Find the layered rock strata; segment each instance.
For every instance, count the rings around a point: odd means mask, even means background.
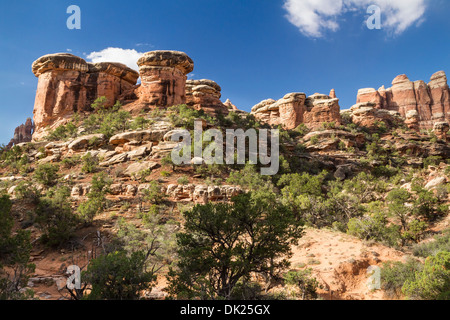
[[[187,54],[177,51],[152,51],[144,54],[138,61],[139,71],[141,78],[141,85],[137,91],[137,95],[141,103],[145,103],[152,106],[167,107],[186,103],[186,86],[187,74],[193,71],[194,67],[194,62]]]
[[[276,101],[272,99],[265,100],[256,105],[252,109],[252,114],[259,120],[274,125],[281,125],[286,129],[294,129],[303,123],[311,129],[316,129],[324,123],[333,122],[339,125],[341,122],[339,99],[320,94],[315,94],[307,98],[305,93],[291,93]]]
[[[32,137],[36,140],[45,136],[45,127],[58,125],[76,112],[91,112],[91,105],[98,97],[106,96],[108,106],[113,105],[121,93],[135,86],[139,76],[137,72],[120,63],[88,63],[82,58],[66,53],[59,53],[44,56],[35,61],[32,66],[32,71],[39,80],[35,99],[34,112],[35,131]]]
[[[383,86],[377,90],[372,88],[360,89],[357,96],[357,103],[362,103],[369,102],[374,104],[375,108],[396,111],[405,119],[408,126],[413,129],[432,129],[435,123],[440,122],[445,122],[450,120],[450,92],[445,72],[440,71],[432,75],[428,84],[421,80],[413,82],[405,75],[400,75],[395,78],[392,83],[392,87],[387,89]]]
[[[215,115],[219,113],[226,115],[229,113],[229,108],[222,103],[220,99],[221,97],[221,87],[215,82],[211,80],[202,79],[204,80],[187,80],[186,85],[186,105],[191,106],[197,110],[203,110],[209,114]]]

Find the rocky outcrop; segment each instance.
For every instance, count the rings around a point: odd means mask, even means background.
[[[91,111],[91,104],[99,97],[104,95],[107,99],[107,105],[113,105],[118,97],[125,91],[134,87],[139,76],[137,72],[119,63],[88,63],[81,58],[67,53],[59,53],[44,56],[35,61],[32,66],[32,71],[39,80],[35,99],[34,114],[35,131],[32,139],[37,140],[46,135],[45,129],[47,126],[56,127],[63,123],[76,112],[82,112]]]
[[[274,125],[281,125],[286,129],[294,129],[303,123],[311,129],[316,129],[326,122],[333,122],[337,124],[341,123],[340,109],[339,104],[339,99],[325,95],[315,94],[307,98],[304,93],[289,93],[281,99],[277,101],[271,99],[265,100],[256,105],[252,109],[252,114],[259,120]]]
[[[391,111],[383,109],[378,109],[376,104],[372,102],[364,102],[354,105],[350,110],[350,115],[352,122],[361,126],[368,128],[372,130],[377,130],[381,121],[385,124],[387,128],[392,127],[396,127],[404,121],[401,118],[399,113],[395,111]]]
[[[445,142],[448,138],[448,133],[450,129],[450,124],[447,122],[438,122],[434,124],[434,126],[433,131],[438,138],[444,140]]]
[[[399,112],[402,117],[406,120],[406,124],[412,129],[432,129],[435,122],[450,121],[450,93],[445,72],[439,71],[432,76],[428,85],[423,81],[417,81],[413,82],[405,75],[400,75],[395,78],[392,83],[392,87],[387,89],[384,86],[377,90],[371,88],[358,90],[357,103],[362,103],[369,102],[374,104],[376,109],[384,109]]]
[[[32,118],[28,118],[26,122],[15,129],[14,135],[13,137],[7,146],[7,148],[11,148],[13,146],[21,143],[30,142],[32,141],[32,136],[34,129],[34,125],[31,119]]]
[[[339,99],[324,95],[318,94],[314,94],[306,99],[305,103],[306,109],[303,122],[310,128],[314,130],[322,126],[323,123],[330,123],[334,122],[337,126],[341,124],[340,108],[339,103]]]
[[[228,107],[223,104],[220,99],[221,97],[221,87],[215,82],[211,80],[202,79],[204,80],[188,80],[186,83],[186,104],[192,107],[197,110],[203,110],[207,113],[211,115],[216,115],[219,113],[226,115],[229,113]]]
[[[183,52],[175,51],[152,51],[144,54],[138,61],[139,70],[141,77],[141,85],[137,90],[137,94],[140,102],[151,106],[164,107],[168,107],[186,103],[186,86],[187,74],[193,71],[194,67],[194,63],[192,59]]]

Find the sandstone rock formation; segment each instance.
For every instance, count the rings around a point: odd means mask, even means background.
[[[59,125],[76,112],[85,112],[91,110],[91,105],[99,96],[106,96],[109,105],[113,105],[121,93],[135,86],[139,76],[137,72],[119,63],[88,63],[81,58],[67,53],[59,53],[44,56],[35,61],[32,66],[33,73],[39,78],[34,109],[34,115],[35,131],[32,138],[36,140],[45,136],[45,127],[50,126],[55,127]]]
[[[141,77],[141,85],[137,91],[140,102],[153,106],[164,107],[168,107],[186,103],[186,86],[187,74],[193,71],[194,67],[194,63],[192,59],[183,52],[175,51],[152,51],[144,54],[138,61],[139,70]]]
[[[353,106],[350,110],[350,115],[353,123],[366,127],[370,129],[377,129],[380,122],[384,122],[387,127],[394,127],[401,123],[402,119],[399,113],[395,111],[391,111],[383,109],[378,109],[376,104],[372,102],[362,102]]]
[[[432,76],[430,81],[427,85],[424,81],[410,81],[406,75],[400,75],[395,78],[392,83],[392,87],[387,89],[384,86],[377,90],[370,88],[358,90],[357,103],[362,103],[369,102],[374,104],[376,109],[384,109],[399,112],[402,117],[406,119],[406,124],[413,129],[432,129],[435,122],[449,121],[450,117],[450,92],[445,72],[439,71]]]
[[[316,129],[326,122],[335,122],[337,125],[341,123],[339,100],[326,95],[315,94],[307,98],[304,93],[291,93],[277,101],[271,99],[265,100],[256,105],[252,109],[252,114],[259,120],[274,125],[281,125],[286,129],[293,129],[303,123],[311,129]]]
[[[7,148],[10,148],[15,145],[26,142],[31,142],[32,140],[32,136],[34,129],[34,125],[31,119],[32,118],[28,118],[25,123],[16,128],[13,137],[7,146]]]
[[[450,124],[447,122],[438,122],[434,124],[434,126],[433,131],[438,138],[443,140],[446,141],[448,137],[448,133],[450,129]]]
[[[220,113],[226,116],[229,112],[228,107],[223,104],[220,99],[221,97],[221,87],[215,82],[211,80],[202,79],[204,80],[188,80],[186,83],[186,105],[191,106],[197,110],[203,110],[207,113],[213,115]]]

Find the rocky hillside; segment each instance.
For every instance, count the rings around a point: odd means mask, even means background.
[[[291,225],[302,226],[290,233],[292,240],[271,263],[286,258],[289,264],[279,264],[279,268],[254,268],[235,282],[231,292],[213,291],[209,297],[302,299],[432,299],[413,272],[399,272],[412,266],[419,273],[440,252],[448,253],[450,154],[447,117],[438,115],[448,113],[442,76],[433,76],[431,84],[414,93],[416,97],[429,92],[427,103],[400,100],[398,82],[405,86],[406,77],[396,82],[384,101],[380,91],[362,90],[358,95],[358,104],[342,113],[334,89],[329,95],[292,93],[279,100],[266,100],[253,107],[251,114],[240,111],[229,101],[221,103],[221,87],[212,80],[187,80],[187,74],[194,70],[194,62],[185,53],[174,51],[147,52],[138,62],[140,74],[118,63],[91,64],[70,54],[47,55],[34,62],[32,70],[39,79],[34,110],[34,133],[31,141],[15,138],[13,148],[4,148],[0,154],[0,193],[2,201],[1,215],[12,227],[5,231],[5,239],[29,236],[23,260],[5,261],[0,278],[14,268],[22,270],[14,289],[0,289],[0,293],[10,297],[32,291],[37,299],[45,299],[108,298],[95,275],[103,259],[110,259],[109,267],[136,260],[143,249],[146,253],[144,264],[154,266],[147,286],[134,289],[140,298],[187,297],[180,290],[185,253],[179,234],[186,234],[195,223],[189,219],[197,210],[224,215],[225,204],[240,204],[237,199],[247,199],[247,206],[263,205],[255,225],[277,212],[282,217],[292,215]],[[169,156],[178,143],[171,141],[172,134],[182,129],[194,130],[194,120],[200,120],[206,130],[280,128],[280,171],[274,176],[260,176],[258,169],[263,164],[231,165],[207,165],[202,158],[186,165],[176,165]],[[88,271],[85,290],[68,290],[65,280],[67,267],[77,265]],[[382,286],[373,291],[367,284],[369,266],[382,267]],[[212,271],[203,275],[212,285],[214,277]],[[417,111],[417,122],[411,122],[412,111]],[[212,217],[207,223],[224,226]],[[192,297],[205,297],[194,289]],[[31,262],[35,269],[24,268]]]

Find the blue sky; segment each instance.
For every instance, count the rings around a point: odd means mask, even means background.
[[[0,3],[0,143],[7,143],[12,136],[14,128],[32,116],[37,80],[31,72],[31,63],[44,54],[68,51],[86,59],[93,52],[105,53],[104,49],[112,47],[144,52],[155,50],[178,50],[186,52],[196,63],[192,78],[199,79],[205,78],[214,80],[222,86],[223,101],[228,98],[241,109],[249,111],[252,106],[267,98],[279,99],[289,92],[327,93],[334,87],[343,110],[354,105],[358,88],[388,86],[396,75],[406,73],[411,80],[428,80],[433,73],[440,70],[450,73],[450,1],[442,0],[223,0],[103,1],[23,0]],[[382,7],[382,30],[369,30],[366,25],[368,5],[376,3]],[[66,28],[67,8],[74,4],[81,8],[81,30],[70,30]]]

